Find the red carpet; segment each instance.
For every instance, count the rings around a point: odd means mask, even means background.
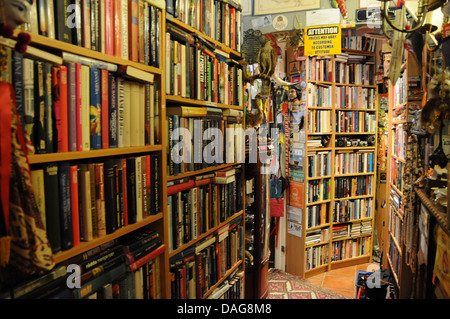
[[[347,297],[315,285],[300,277],[285,273],[280,270],[271,268],[273,269],[269,269],[269,299],[348,299]]]

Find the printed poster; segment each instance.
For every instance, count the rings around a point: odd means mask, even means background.
[[[294,207],[303,208],[304,202],[304,183],[294,182],[296,181],[291,181],[289,190],[290,192],[290,200],[289,205]]]

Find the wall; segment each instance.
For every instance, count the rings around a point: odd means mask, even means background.
[[[306,27],[306,14],[307,10],[299,11],[295,12],[277,13],[271,15],[272,19],[280,14],[286,16],[288,21],[288,25],[285,31],[288,31],[294,29],[294,23],[296,14],[298,19],[302,24],[302,28]],[[359,0],[345,0],[346,4],[348,13],[348,21],[355,21],[355,13],[359,6]],[[252,15],[248,16],[244,16],[243,21],[243,31],[253,28],[252,20],[263,17],[264,16],[257,16],[253,15],[254,10],[253,1],[255,0],[241,0],[244,1],[251,1],[251,9]],[[268,33],[277,32],[277,30],[271,25],[259,29],[263,34]],[[332,8],[330,0],[321,0],[321,9],[328,9]],[[341,17],[342,20],[342,14]]]

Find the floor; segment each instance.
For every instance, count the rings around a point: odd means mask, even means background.
[[[349,298],[356,299],[356,289],[355,282],[358,271],[373,271],[379,268],[378,264],[366,263],[368,264],[364,264],[342,268],[323,273],[306,279],[313,284],[330,290],[336,292]]]

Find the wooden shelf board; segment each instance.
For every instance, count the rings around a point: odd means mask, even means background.
[[[88,251],[98,246],[120,237],[143,227],[162,219],[163,217],[163,213],[158,213],[158,214],[150,216],[139,222],[127,226],[119,229],[113,233],[102,237],[93,239],[92,241],[86,242],[82,242],[77,246],[71,249],[66,251],[60,252],[54,255],[54,262],[57,264],[64,261],[83,253]]]
[[[78,55],[118,65],[119,66],[124,65],[131,66],[144,71],[151,73],[160,75],[163,73],[161,68],[157,68],[138,63],[102,53],[78,46],[61,41],[49,38],[48,37],[33,33],[29,33],[31,36],[31,44],[36,47],[47,50],[59,51],[55,53],[59,53],[63,51]],[[16,37],[19,31],[15,31]]]
[[[244,163],[229,163],[231,164],[226,164],[210,167],[200,170],[193,171],[179,174],[177,175],[168,175],[167,177],[167,181],[171,181],[184,178],[207,173],[226,168],[238,165]]]
[[[240,211],[230,217],[226,220],[215,227],[200,235],[195,239],[190,241],[189,243],[185,244],[178,248],[169,252],[169,257],[172,257],[188,248],[201,240],[219,229],[223,226],[227,224],[234,219],[242,215],[244,211]]]
[[[230,109],[243,110],[242,106],[231,105],[206,101],[198,100],[187,98],[171,95],[166,95],[166,103],[169,104],[169,103],[186,104],[200,106],[213,107],[225,109]]]
[[[54,153],[33,155],[28,156],[29,162],[31,164],[40,164],[53,162],[70,161],[74,161],[92,158],[93,159],[107,157],[128,155],[133,154],[154,152],[163,150],[161,145],[155,145],[153,146],[134,147],[120,148],[114,148],[106,149],[75,152]]]

